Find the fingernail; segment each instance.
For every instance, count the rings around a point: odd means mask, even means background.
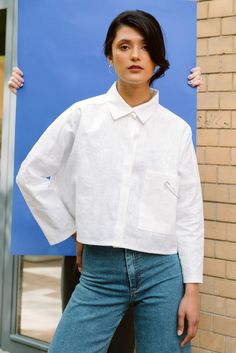
[[[177,333],[178,336],[181,336],[182,335],[182,331],[180,330],[178,330]]]

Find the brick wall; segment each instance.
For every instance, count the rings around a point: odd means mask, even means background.
[[[201,317],[198,335],[194,340],[193,353],[236,353],[236,110],[236,0],[198,0],[198,43],[197,47],[198,65],[202,68],[205,84],[198,95],[197,136],[197,153],[202,183],[205,214],[205,252],[204,283],[201,287]]]

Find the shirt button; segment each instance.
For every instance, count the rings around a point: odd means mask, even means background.
[[[131,117],[135,119],[137,116],[135,112],[131,112]]]

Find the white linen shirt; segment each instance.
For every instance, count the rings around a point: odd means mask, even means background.
[[[202,282],[203,248],[203,219],[201,190],[197,162],[193,145],[190,126],[182,119],[159,104],[159,95],[158,90],[151,100],[135,107],[130,107],[119,94],[114,83],[107,93],[75,103],[52,123],[37,142],[21,165],[16,181],[32,213],[51,245],[59,243],[77,232],[77,240],[84,244],[88,244],[126,248],[149,253],[164,254],[179,254],[185,283]]]

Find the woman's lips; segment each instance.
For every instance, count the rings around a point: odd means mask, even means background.
[[[140,66],[136,65],[133,65],[127,68],[132,71],[139,71],[144,69]]]

